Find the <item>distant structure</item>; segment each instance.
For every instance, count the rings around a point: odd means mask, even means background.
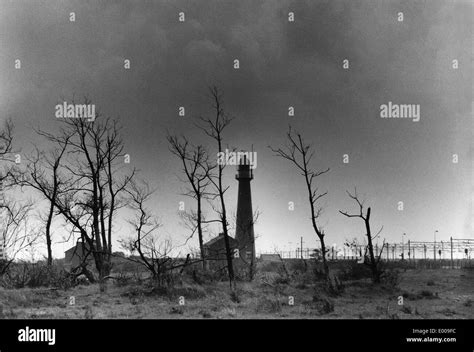
[[[256,261],[254,227],[254,216],[252,208],[251,189],[250,183],[253,178],[253,174],[252,169],[246,154],[244,153],[242,158],[239,161],[236,178],[239,182],[238,191],[237,213],[236,224],[236,233],[235,238],[238,243],[239,249],[239,255],[244,263],[253,267]]]
[[[90,247],[87,242],[83,243],[79,238],[75,246],[65,251],[65,264],[72,268],[79,267],[84,260],[86,254],[90,251]],[[90,262],[94,259],[91,253],[87,258],[86,263]]]
[[[246,153],[242,151],[242,155],[238,162],[236,178],[238,181],[238,189],[237,212],[235,238],[229,236],[229,242],[233,255],[234,261],[238,266],[243,265],[250,269],[250,275],[255,272],[254,268],[256,263],[255,238],[254,233],[254,215],[252,209],[251,191],[250,182],[253,178],[253,172]],[[226,258],[226,252],[225,247],[224,234],[220,233],[219,235],[204,244],[204,248],[205,256],[211,260],[221,262]]]
[[[204,249],[205,257],[211,260],[224,261],[226,258],[226,250],[224,238],[224,233],[221,233],[216,237],[207,242],[203,245]],[[238,247],[237,241],[233,237],[229,236],[229,243],[233,253]]]

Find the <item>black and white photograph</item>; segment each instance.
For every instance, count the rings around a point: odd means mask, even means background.
[[[0,350],[66,350],[60,328],[72,324],[125,324],[134,330],[133,321],[151,327],[167,320],[232,321],[297,321],[316,327],[327,323],[354,329],[365,320],[382,327],[395,320],[407,327],[397,339],[384,331],[386,344],[415,350],[434,346],[453,352],[462,343],[474,348],[474,339],[455,324],[474,320],[474,274],[473,33],[474,3],[470,0],[13,0],[0,0],[0,321],[17,327],[0,335]],[[6,340],[15,342],[14,348],[2,347]]]

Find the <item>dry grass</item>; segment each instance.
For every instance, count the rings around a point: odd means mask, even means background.
[[[0,318],[27,318],[114,319],[123,318],[140,319],[149,318],[174,319],[178,318],[219,319],[275,318],[362,319],[387,319],[406,318],[410,319],[445,318],[465,319],[474,317],[474,308],[472,304],[474,297],[474,270],[447,270],[408,270],[401,274],[401,281],[397,288],[382,285],[375,287],[366,279],[345,281],[345,291],[336,297],[329,297],[322,287],[310,282],[305,278],[291,281],[287,284],[279,282],[273,273],[262,273],[253,283],[238,283],[237,299],[231,299],[227,282],[217,282],[200,285],[186,282],[171,289],[159,289],[144,285],[108,283],[106,292],[100,292],[98,285],[81,285],[66,291],[36,288],[10,289],[0,289]],[[404,305],[398,305],[399,296],[404,297]],[[75,305],[70,305],[71,295],[75,300]]]

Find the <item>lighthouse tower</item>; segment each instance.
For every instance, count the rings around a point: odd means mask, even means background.
[[[239,251],[239,255],[242,261],[250,267],[250,275],[253,277],[255,261],[255,240],[253,224],[254,223],[252,207],[251,192],[251,187],[250,182],[253,178],[253,173],[248,159],[246,153],[239,159],[236,177],[239,183],[238,188],[237,216],[236,221],[236,233],[235,238],[238,244]]]

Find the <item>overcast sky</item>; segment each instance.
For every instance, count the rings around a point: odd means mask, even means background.
[[[278,0],[220,1],[14,1],[0,0],[0,119],[12,118],[16,127],[16,144],[26,153],[35,139],[31,125],[53,130],[58,127],[53,108],[58,102],[88,95],[102,112],[120,120],[124,128],[124,139],[133,163],[158,190],[152,207],[163,221],[162,236],[171,236],[178,245],[186,238],[186,229],[180,226],[177,213],[180,200],[192,207],[192,202],[181,196],[183,186],[178,179],[180,162],[170,154],[165,138],[166,132],[184,134],[194,142],[208,144],[215,156],[214,145],[193,127],[193,118],[211,113],[206,88],[214,83],[224,92],[225,110],[236,118],[224,133],[225,143],[239,149],[252,149],[258,153],[258,164],[252,183],[253,206],[262,212],[255,228],[258,252],[295,248],[301,235],[308,247],[317,247],[317,238],[312,231],[304,183],[295,168],[286,161],[275,157],[267,147],[283,145],[288,124],[292,124],[315,148],[314,169],[332,169],[318,180],[320,189],[328,191],[321,220],[329,245],[357,236],[362,239],[365,232],[362,220],[344,218],[337,210],[357,210],[344,191],[355,186],[371,207],[374,228],[385,227],[380,239],[400,242],[402,233],[412,240],[432,240],[434,231],[439,230],[438,239],[472,238],[472,67],[472,3],[468,1],[331,1]],[[380,105],[390,102],[397,104],[420,104],[421,116],[417,123],[407,119],[381,119]],[[231,213],[235,213],[237,185],[234,168],[228,167],[225,181],[231,187],[226,197]],[[178,116],[178,106],[186,107],[186,117]],[[125,235],[127,228],[121,225],[117,227],[118,236]],[[295,106],[295,117],[288,117],[288,106]],[[295,22],[287,22],[290,11],[295,13]],[[131,61],[131,70],[124,69],[124,59]],[[21,59],[21,69],[14,69],[15,59]],[[178,22],[178,14],[185,12],[185,22]],[[397,210],[398,201],[404,201],[404,211]],[[349,154],[349,164],[343,164],[343,154]],[[240,70],[233,67],[234,59],[240,60]],[[288,210],[288,202],[295,202],[295,211]],[[60,257],[63,248],[58,245],[54,253]],[[343,69],[343,59],[349,60],[349,69]],[[75,12],[76,22],[69,21],[71,12]],[[453,154],[458,154],[459,162],[453,164]],[[458,60],[459,68],[453,69],[453,60]],[[403,22],[398,22],[399,12],[403,12]],[[62,230],[58,227],[55,232],[58,239]]]

